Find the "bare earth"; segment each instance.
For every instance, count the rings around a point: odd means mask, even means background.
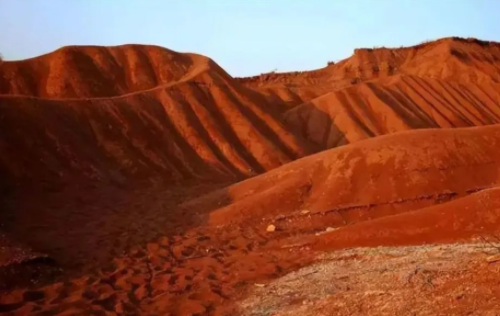
[[[317,263],[286,275],[267,284],[256,284],[248,297],[239,303],[241,315],[272,315],[276,316],[313,315],[317,316],[330,315],[489,315],[498,315],[500,311],[500,292],[498,288],[499,262],[488,263],[487,259],[499,254],[497,249],[484,244],[470,244],[466,243],[429,246],[357,248],[329,253],[318,258]]]
[[[500,44],[472,39],[447,38],[415,46],[402,48],[356,49],[351,57],[321,69],[303,72],[268,74],[247,78],[233,78],[209,57],[143,45],[65,47],[37,58],[0,64],[0,315],[353,315],[498,315],[500,311],[498,239],[500,228]]]

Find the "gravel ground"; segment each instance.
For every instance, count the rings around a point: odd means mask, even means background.
[[[242,315],[251,316],[264,315],[283,316],[302,315],[300,316],[344,315],[500,315],[500,261],[496,262],[498,251],[490,244],[470,243],[466,244],[432,245],[426,246],[362,248],[349,249],[326,254],[319,258],[317,263],[275,280],[268,284],[257,284],[251,294],[239,304]]]

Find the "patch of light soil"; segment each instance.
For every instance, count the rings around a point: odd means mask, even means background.
[[[241,315],[253,316],[260,315],[279,316],[366,315],[500,315],[500,262],[489,262],[488,258],[499,253],[498,249],[486,244],[448,244],[442,245],[395,247],[359,248],[333,252],[324,255],[314,264],[275,280],[268,284],[257,284],[246,299],[240,302]]]

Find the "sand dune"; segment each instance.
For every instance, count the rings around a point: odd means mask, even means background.
[[[442,128],[476,126],[500,123],[500,84],[466,84],[428,79],[412,76],[394,76],[389,78],[367,82],[344,89],[328,93],[292,109],[283,114],[286,121],[293,130],[299,131],[307,139],[324,148],[331,148],[369,138],[401,131],[425,128]]]

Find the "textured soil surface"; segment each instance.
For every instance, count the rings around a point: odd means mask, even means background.
[[[239,303],[239,315],[270,315],[277,316],[312,315],[316,316],[331,315],[486,315],[498,315],[500,308],[500,291],[498,287],[500,268],[500,263],[491,259],[500,260],[498,249],[487,244],[455,244],[427,246],[356,248],[330,253],[319,257],[317,263],[265,284],[256,284],[248,297]]]
[[[495,315],[499,310],[497,244],[500,233],[500,98],[500,44],[472,39],[447,38],[407,48],[356,49],[351,57],[321,69],[306,72],[267,74],[248,78],[233,78],[208,57],[176,52],[156,46],[126,45],[113,47],[71,46],[28,60],[0,63],[0,315],[371,315]]]

